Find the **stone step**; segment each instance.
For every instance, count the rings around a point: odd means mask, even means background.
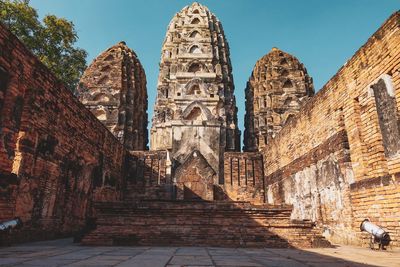
[[[279,211],[282,212],[291,212],[292,207],[288,205],[274,205],[262,204],[256,205],[249,202],[241,201],[232,201],[228,202],[222,201],[196,201],[166,200],[162,201],[158,200],[134,200],[132,201],[108,202],[96,202],[95,205],[96,208],[105,210],[110,209],[136,209],[140,208],[153,209],[178,209],[195,210],[199,209],[210,210],[216,209],[221,210],[225,209],[228,210],[257,210],[267,212]]]
[[[290,221],[291,206],[253,205],[248,202],[162,201],[148,201],[102,202],[95,203],[97,218],[97,228],[83,238],[82,243],[89,245],[157,245],[202,246],[251,247],[312,247],[316,244],[321,245],[323,238],[319,233],[313,230],[313,223],[306,221]]]

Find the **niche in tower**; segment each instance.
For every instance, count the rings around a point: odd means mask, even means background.
[[[190,48],[189,53],[194,54],[201,54],[202,52],[199,46],[195,45],[194,45]]]
[[[200,23],[200,19],[198,18],[194,18],[191,23],[191,24],[195,24],[195,25]]]
[[[200,33],[196,30],[194,31],[190,34],[190,38],[201,38],[202,37]]]
[[[195,84],[190,87],[190,88],[187,92],[188,95],[194,95],[198,94],[196,95],[200,94],[201,90],[200,92],[200,88],[198,84]]]
[[[202,70],[201,65],[198,63],[193,63],[189,66],[188,71],[189,72],[193,73],[200,72]]]

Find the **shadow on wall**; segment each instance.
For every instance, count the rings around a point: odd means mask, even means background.
[[[126,159],[125,182],[125,191],[123,192],[125,200],[148,199],[159,199],[161,200],[172,199],[173,195],[171,175],[168,174],[167,157],[167,151],[135,151],[130,153]]]
[[[95,202],[96,218],[96,229],[87,234],[83,239],[83,244],[100,245],[164,245],[205,246],[245,247],[324,247],[330,245],[314,227],[313,223],[309,221],[293,221],[289,218],[293,207],[281,205],[252,204],[246,201],[234,201],[221,191],[220,187],[214,185],[210,192],[204,192],[195,186],[185,184],[182,186],[170,187],[174,189],[169,199],[147,199],[135,197],[127,198],[123,201],[117,202]],[[204,196],[211,196],[211,201],[205,201]],[[225,199],[223,201],[212,201],[217,197]],[[172,199],[177,196],[180,200]]]
[[[125,171],[126,182],[124,195],[126,200],[141,199],[171,200],[175,199],[186,200],[196,199],[198,194],[204,200],[233,201],[247,201],[260,204],[264,203],[264,188],[262,155],[258,153],[240,153],[230,152],[224,154],[224,178],[221,185],[216,173],[203,155],[197,150],[194,151],[188,155],[183,164],[179,164],[179,162],[167,162],[167,151],[136,151],[130,153],[125,164],[127,168]],[[195,195],[191,196],[190,190],[194,191]]]

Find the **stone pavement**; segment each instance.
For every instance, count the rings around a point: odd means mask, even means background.
[[[157,267],[166,266],[170,267],[185,266],[298,266],[322,266],[326,267],[337,266],[400,266],[400,250],[392,250],[381,252],[368,249],[344,246],[333,248],[300,250],[296,249],[258,249],[199,247],[90,247],[72,243],[71,239],[62,239],[51,241],[29,243],[17,246],[0,248],[0,266],[44,266],[48,267],[55,266],[108,266],[129,267],[133,266],[144,267]]]

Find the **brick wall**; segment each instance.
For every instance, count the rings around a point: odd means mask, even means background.
[[[209,202],[187,201],[142,201],[128,202],[102,202],[94,203],[98,212],[97,227],[83,238],[82,242],[87,245],[150,246],[207,246],[238,247],[270,247],[279,248],[296,247],[300,248],[313,247],[326,247],[331,245],[313,227],[312,222],[296,221],[290,221],[290,214],[291,208],[287,206],[253,205],[247,202]]]
[[[237,201],[248,201],[256,203],[264,203],[264,189],[263,159],[262,154],[255,152],[224,152],[224,181],[223,185],[220,185],[220,190],[223,192],[222,199],[227,199]]]
[[[167,159],[167,151],[131,151],[126,163],[127,168],[126,183],[126,189],[124,195],[125,199],[129,200],[140,199],[172,199],[171,170],[171,166],[168,166]]]
[[[116,139],[96,118],[92,113],[85,108],[24,46],[21,42],[0,24],[0,106],[1,110],[0,127],[0,220],[10,219],[15,216],[21,217],[27,228],[38,229],[42,228],[47,230],[40,233],[41,237],[59,232],[71,232],[80,228],[91,211],[91,199],[117,199],[121,196],[118,190],[122,183],[122,164],[125,153],[123,147]]]
[[[249,201],[253,203],[264,203],[263,158],[261,154],[257,152],[224,152],[224,182],[220,184],[216,175],[205,160],[200,153],[192,152],[197,155],[191,160],[187,160],[187,165],[179,165],[176,161],[175,163],[168,158],[167,151],[130,151],[129,157],[126,158],[126,183],[124,196],[126,200],[151,199],[163,200],[180,199],[192,200],[199,198],[209,200],[220,200]]]
[[[392,137],[398,135],[400,112],[400,31],[399,27],[400,13],[396,12],[383,25],[355,54],[319,92],[300,110],[299,114],[290,121],[264,150],[265,169],[268,201],[275,204],[285,202],[294,205],[293,217],[313,219],[325,227],[333,240],[344,243],[358,243],[362,242],[358,227],[363,219],[368,218],[373,222],[387,228],[394,240],[393,245],[399,245],[400,215],[400,205],[398,199],[400,192],[399,176],[400,166],[399,140]]]

